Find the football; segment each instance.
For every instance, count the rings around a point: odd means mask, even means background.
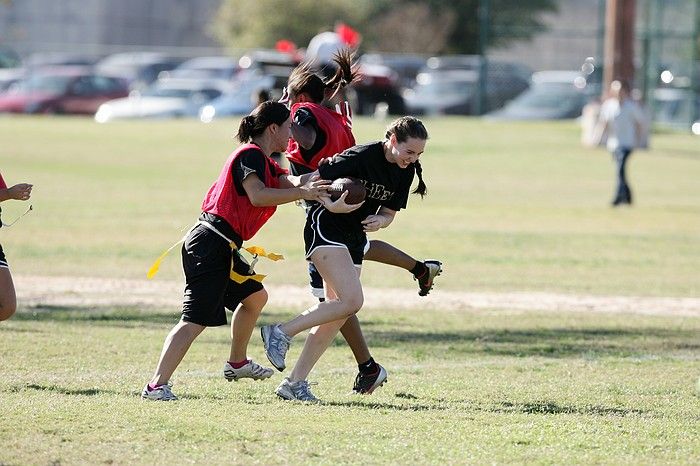
[[[345,199],[346,204],[356,204],[362,202],[366,196],[366,190],[361,181],[355,178],[345,177],[347,178],[339,178],[333,181],[328,190],[331,200],[335,201],[341,196],[344,191],[348,191],[348,195]]]

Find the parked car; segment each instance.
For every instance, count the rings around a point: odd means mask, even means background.
[[[15,84],[11,90],[0,95],[0,112],[25,113],[84,114],[94,114],[100,105],[109,100],[128,95],[128,89],[125,81],[118,78],[99,75],[92,72],[90,68],[80,67],[51,67],[38,70]]]
[[[264,90],[268,92],[277,84],[274,76],[268,75],[258,76],[248,79],[239,79],[235,81],[229,90],[220,96],[214,99],[202,107],[199,112],[200,121],[204,123],[209,123],[216,119],[229,116],[244,115],[249,114],[257,104],[257,95],[259,91]]]
[[[118,53],[110,55],[97,62],[95,66],[96,71],[102,74],[122,77],[128,81],[130,88],[138,90],[146,87],[157,80],[160,73],[164,71],[172,70],[183,62],[183,59],[178,57],[171,57],[160,53],[152,52],[128,52],[124,53]]]
[[[527,66],[520,63],[497,60],[484,60],[484,58],[478,55],[445,55],[427,58],[425,66],[419,72],[445,71],[468,70],[480,72],[483,63],[486,69],[487,74],[492,75],[510,76],[515,80],[529,82],[533,71]]]
[[[300,62],[300,57],[287,53],[280,52],[273,50],[262,49],[249,51],[238,60],[239,70],[234,81],[250,81],[267,77],[272,80],[269,89],[270,95],[273,100],[278,99],[282,94],[283,89],[286,85],[289,76],[293,70]]]
[[[472,70],[442,70],[420,73],[417,77],[416,87],[403,91],[408,113],[434,115],[448,115],[453,114],[472,115],[477,114],[479,93],[479,72]],[[528,84],[517,81],[515,85],[510,78],[498,75],[491,77],[486,77],[484,107],[482,113],[498,108],[527,88]]]
[[[210,79],[231,80],[239,69],[238,60],[232,57],[224,56],[210,56],[193,58],[182,63],[172,70],[162,71],[159,76],[159,79]]]
[[[0,68],[0,93],[7,91],[10,87],[20,81],[25,75],[25,68]]]
[[[427,57],[421,55],[398,53],[365,53],[360,58],[360,64],[379,65],[387,66],[397,73],[399,85],[405,88],[410,88],[414,86],[417,74],[426,66]]]
[[[406,109],[404,99],[401,93],[401,87],[398,74],[388,66],[376,64],[361,63],[359,70],[362,76],[361,80],[349,87],[348,98],[356,115],[372,115],[380,104],[386,105],[387,113],[395,115],[404,114]]]
[[[488,117],[494,119],[510,119],[514,120],[533,119],[543,120],[577,118],[581,115],[583,107],[593,98],[599,95],[600,86],[596,84],[589,84],[580,73],[573,71],[541,71],[533,74],[531,87],[506,105],[503,109],[490,113]]]
[[[97,59],[95,56],[89,55],[84,55],[67,52],[38,52],[32,54],[24,60],[24,65],[28,70],[32,71],[36,69],[44,67],[67,66],[90,66],[94,65]]]
[[[100,123],[104,123],[118,119],[137,118],[171,118],[197,115],[200,108],[213,99],[221,95],[226,88],[226,84],[219,81],[201,81],[189,80],[176,80],[158,81],[143,91],[134,91],[126,98],[108,101],[101,105],[95,114],[95,120]]]

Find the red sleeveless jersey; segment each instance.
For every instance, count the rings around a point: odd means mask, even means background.
[[[307,109],[313,114],[320,129],[326,136],[326,144],[318,153],[314,154],[313,158],[308,162],[303,158],[298,144],[294,139],[290,139],[287,148],[287,158],[292,162],[316,170],[321,159],[329,157],[341,152],[350,147],[355,146],[355,140],[351,131],[351,127],[346,117],[321,105],[307,102],[293,104],[291,111],[293,116],[298,108],[303,107]]]
[[[211,187],[205,197],[201,207],[202,211],[214,214],[224,218],[238,235],[244,240],[250,240],[276,211],[276,206],[257,207],[252,205],[247,195],[239,195],[235,187],[232,172],[232,167],[237,157],[243,152],[250,149],[256,149],[266,159],[265,170],[265,179],[262,180],[266,187],[279,188],[279,175],[288,173],[273,160],[265,156],[256,144],[244,144],[236,149],[228,158],[222,169],[218,178]]]

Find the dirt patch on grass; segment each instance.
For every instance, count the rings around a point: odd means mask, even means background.
[[[516,311],[586,312],[622,313],[654,315],[700,316],[700,298],[662,297],[599,296],[540,292],[471,292],[451,291],[436,289],[428,297],[418,297],[416,289],[365,288],[365,308],[401,308],[421,310],[439,309],[460,310],[481,310],[490,309]],[[180,307],[182,296],[183,282],[163,280],[109,279],[101,278],[30,276],[19,275],[14,277],[19,307],[52,306],[105,306]],[[270,284],[268,288],[270,306],[301,310],[313,304],[313,299],[305,287]]]

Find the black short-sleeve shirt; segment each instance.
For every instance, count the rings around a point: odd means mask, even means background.
[[[411,165],[404,169],[397,165],[386,160],[382,141],[355,146],[334,157],[331,162],[319,166],[319,172],[322,179],[332,180],[343,177],[352,177],[360,179],[363,183],[367,191],[367,196],[363,205],[355,211],[345,214],[333,214],[338,222],[342,222],[355,229],[362,229],[360,222],[368,216],[376,213],[383,206],[389,209],[397,211],[406,207],[411,186],[415,173],[415,167]]]
[[[240,195],[246,195],[242,183],[249,175],[254,173],[266,185],[266,165],[270,165],[273,176],[278,176],[282,174],[277,172],[275,167],[265,155],[258,149],[251,148],[240,153],[232,165],[232,175],[236,192]]]

